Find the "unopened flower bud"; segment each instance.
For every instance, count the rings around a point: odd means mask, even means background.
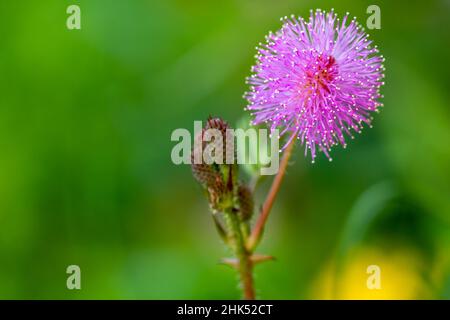
[[[231,164],[225,164],[226,156],[226,149],[222,146],[227,145],[227,129],[230,128],[226,122],[219,118],[215,118],[209,117],[201,133],[197,135],[191,155],[191,165],[193,176],[204,188],[207,192],[211,208],[214,210],[220,211],[231,204],[228,200],[233,198],[235,179],[234,173],[236,169],[233,169]],[[203,157],[203,151],[208,144],[215,142],[215,147],[214,152],[223,152],[223,162],[219,163],[206,161]],[[217,141],[205,141],[206,132],[210,129],[218,130],[221,135],[222,139]],[[201,163],[196,163],[195,158],[201,159]],[[201,146],[201,148],[197,148],[194,146]],[[199,143],[198,138],[201,142]]]
[[[242,221],[246,221],[250,219],[252,216],[254,208],[254,205],[252,193],[250,189],[245,185],[240,184],[238,188],[238,198],[240,210],[239,209],[239,214]]]

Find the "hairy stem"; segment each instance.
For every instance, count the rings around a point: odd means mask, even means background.
[[[237,269],[239,273],[240,280],[243,293],[243,298],[247,300],[255,300],[255,293],[253,275],[253,264],[251,260],[251,253],[247,249],[245,245],[245,238],[242,233],[241,224],[238,217],[237,213],[232,210],[225,212],[225,217],[232,242],[231,246],[237,259]]]
[[[296,140],[295,138],[292,138],[291,142],[289,143],[284,152],[284,154],[280,164],[280,167],[278,172],[272,183],[270,190],[264,203],[259,217],[252,232],[247,241],[247,246],[248,250],[252,252],[254,250],[260,239],[266,222],[275,199],[278,192],[280,188],[292,151],[294,145]]]

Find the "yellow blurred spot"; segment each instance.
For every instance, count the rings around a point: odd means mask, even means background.
[[[348,257],[347,263],[343,266],[338,276],[334,265],[330,264],[321,272],[312,289],[312,299],[359,299],[363,300],[372,299],[424,299],[429,298],[429,292],[419,273],[419,269],[421,261],[419,256],[412,251],[406,249],[387,252],[371,248],[360,248]],[[377,290],[377,281],[379,280],[380,288]]]

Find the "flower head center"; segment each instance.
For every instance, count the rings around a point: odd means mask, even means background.
[[[304,86],[308,93],[313,93],[320,94],[321,91],[324,91],[329,94],[330,92],[330,85],[337,76],[338,74],[337,66],[335,58],[331,56],[323,54],[319,54],[315,59],[313,59],[307,67],[305,72],[306,78],[305,86]]]

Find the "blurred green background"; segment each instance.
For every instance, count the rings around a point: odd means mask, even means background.
[[[280,28],[279,17],[292,14],[307,16],[311,8],[334,9],[340,16],[348,11],[365,25],[367,5],[376,4],[381,7],[381,30],[367,30],[386,58],[386,84],[383,89],[385,109],[375,117],[373,129],[366,130],[345,149],[335,148],[331,164],[322,154],[313,166],[298,147],[258,252],[274,255],[278,260],[256,267],[256,283],[261,299],[357,298],[450,298],[450,114],[449,109],[450,1],[279,1],[257,0],[214,1],[201,0],[143,1],[58,1],[1,1],[0,11],[0,298],[129,299],[155,299],[240,298],[234,271],[217,263],[220,258],[230,254],[219,240],[210,217],[207,202],[187,166],[172,164],[170,133],[176,128],[193,129],[193,121],[205,119],[209,114],[218,115],[235,124],[245,113],[242,95],[247,89],[245,80],[254,61],[255,47],[269,31]],[[82,267],[81,291],[66,289],[66,268],[73,263]],[[66,7],[71,4],[81,5],[82,30],[66,29]],[[380,266],[382,290],[366,289],[366,267],[374,264]],[[260,189],[259,202],[271,183],[269,178]]]

